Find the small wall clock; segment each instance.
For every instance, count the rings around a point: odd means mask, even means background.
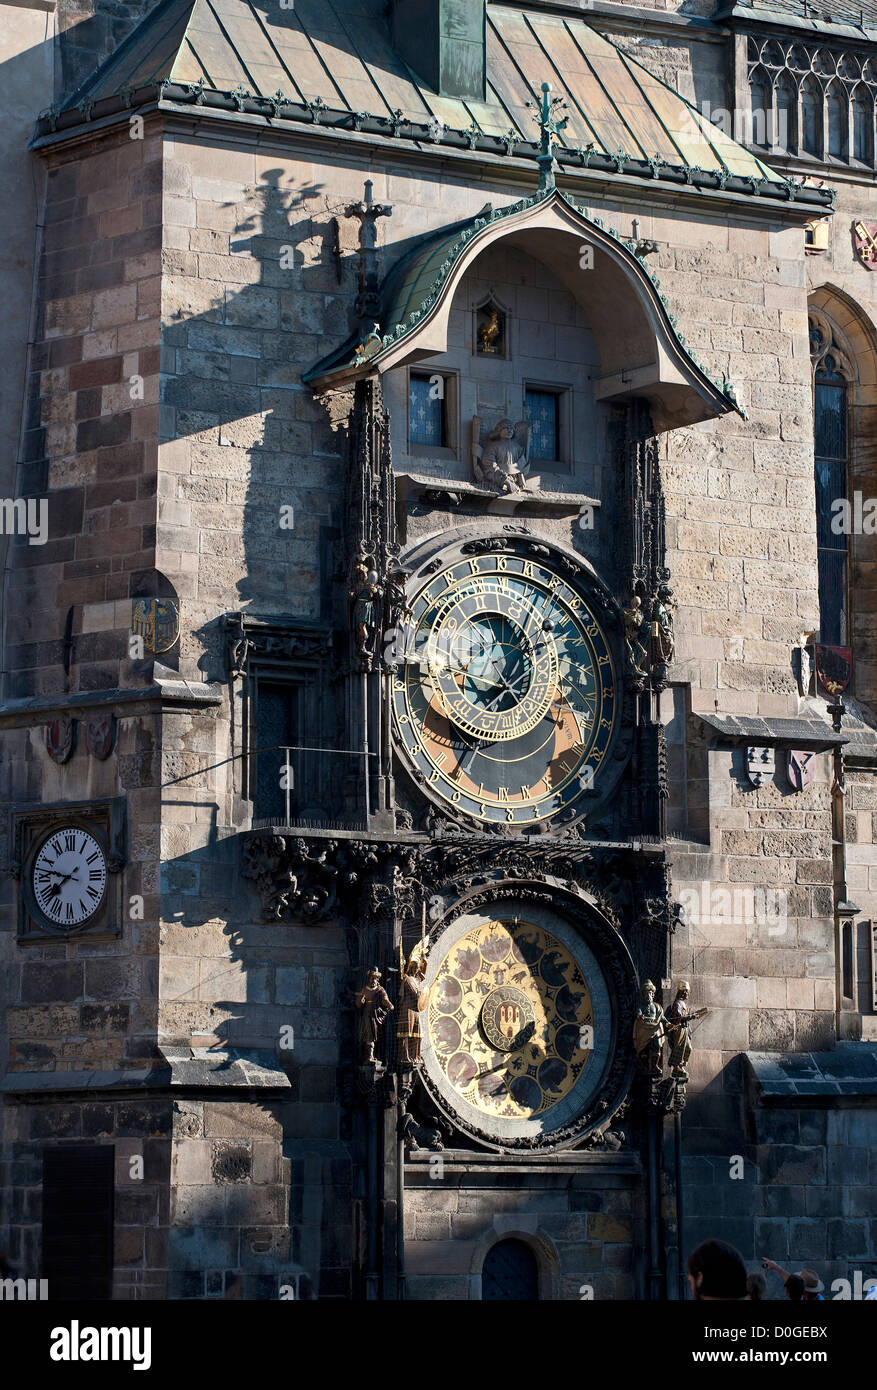
[[[122,878],[126,859],[124,798],[109,798],[95,801],[48,804],[12,808],[10,815],[11,874],[19,880],[19,940],[78,934],[118,934],[121,928]]]
[[[103,846],[90,831],[77,824],[72,824],[50,831],[37,849],[30,870],[30,887],[36,907],[50,927],[68,929],[80,928],[101,909],[107,886],[107,859]]]

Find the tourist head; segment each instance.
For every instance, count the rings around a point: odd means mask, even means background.
[[[698,1245],[688,1258],[688,1274],[692,1295],[696,1300],[742,1300],[747,1294],[747,1274],[743,1258],[738,1250],[728,1243],[717,1240],[707,1240]]]

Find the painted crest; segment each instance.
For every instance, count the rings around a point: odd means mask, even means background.
[[[748,746],[746,750],[746,769],[749,780],[754,787],[761,787],[766,780],[770,780],[773,770],[773,750],[768,747]]]
[[[805,750],[795,750],[789,749],[786,755],[786,772],[789,783],[796,792],[802,791],[813,783],[815,775],[815,768],[816,756],[814,752]]]
[[[814,651],[814,658],[817,677],[824,690],[834,697],[842,694],[849,686],[852,673],[852,648],[848,646],[834,646],[816,643]]]
[[[853,225],[856,254],[861,263],[871,270],[877,269],[877,223],[858,220]]]
[[[152,656],[158,655],[170,649],[176,643],[179,633],[179,613],[178,606],[174,600],[167,598],[143,598],[132,601],[132,632],[143,639],[145,655]]]
[[[111,713],[101,713],[87,716],[85,723],[85,742],[89,753],[99,760],[105,760],[109,755],[112,749],[115,735],[115,716]]]
[[[69,759],[73,752],[75,728],[75,719],[61,717],[50,721],[45,727],[45,736],[46,748],[51,758],[58,764],[63,764]]]

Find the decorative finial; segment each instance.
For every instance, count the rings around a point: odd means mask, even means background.
[[[558,166],[553,151],[553,146],[557,143],[559,134],[568,126],[569,116],[559,117],[559,111],[567,109],[567,103],[560,97],[550,97],[551,87],[549,83],[543,81],[541,105],[534,114],[534,119],[540,127],[540,152],[538,157],[539,171],[539,191],[549,191],[555,189],[555,172]],[[528,102],[527,106],[533,106],[534,102]]]
[[[373,198],[373,181],[367,178],[364,185],[364,199],[346,206],[345,216],[359,220],[359,260],[358,293],[355,305],[355,311],[363,332],[368,328],[372,328],[374,337],[375,321],[380,315],[380,301],[377,246],[377,218],[391,216],[392,205],[374,203]]]

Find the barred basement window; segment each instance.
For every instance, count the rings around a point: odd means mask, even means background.
[[[529,1246],[521,1240],[511,1238],[500,1241],[492,1246],[485,1257],[482,1268],[482,1301],[539,1301],[538,1268],[535,1256]]]

